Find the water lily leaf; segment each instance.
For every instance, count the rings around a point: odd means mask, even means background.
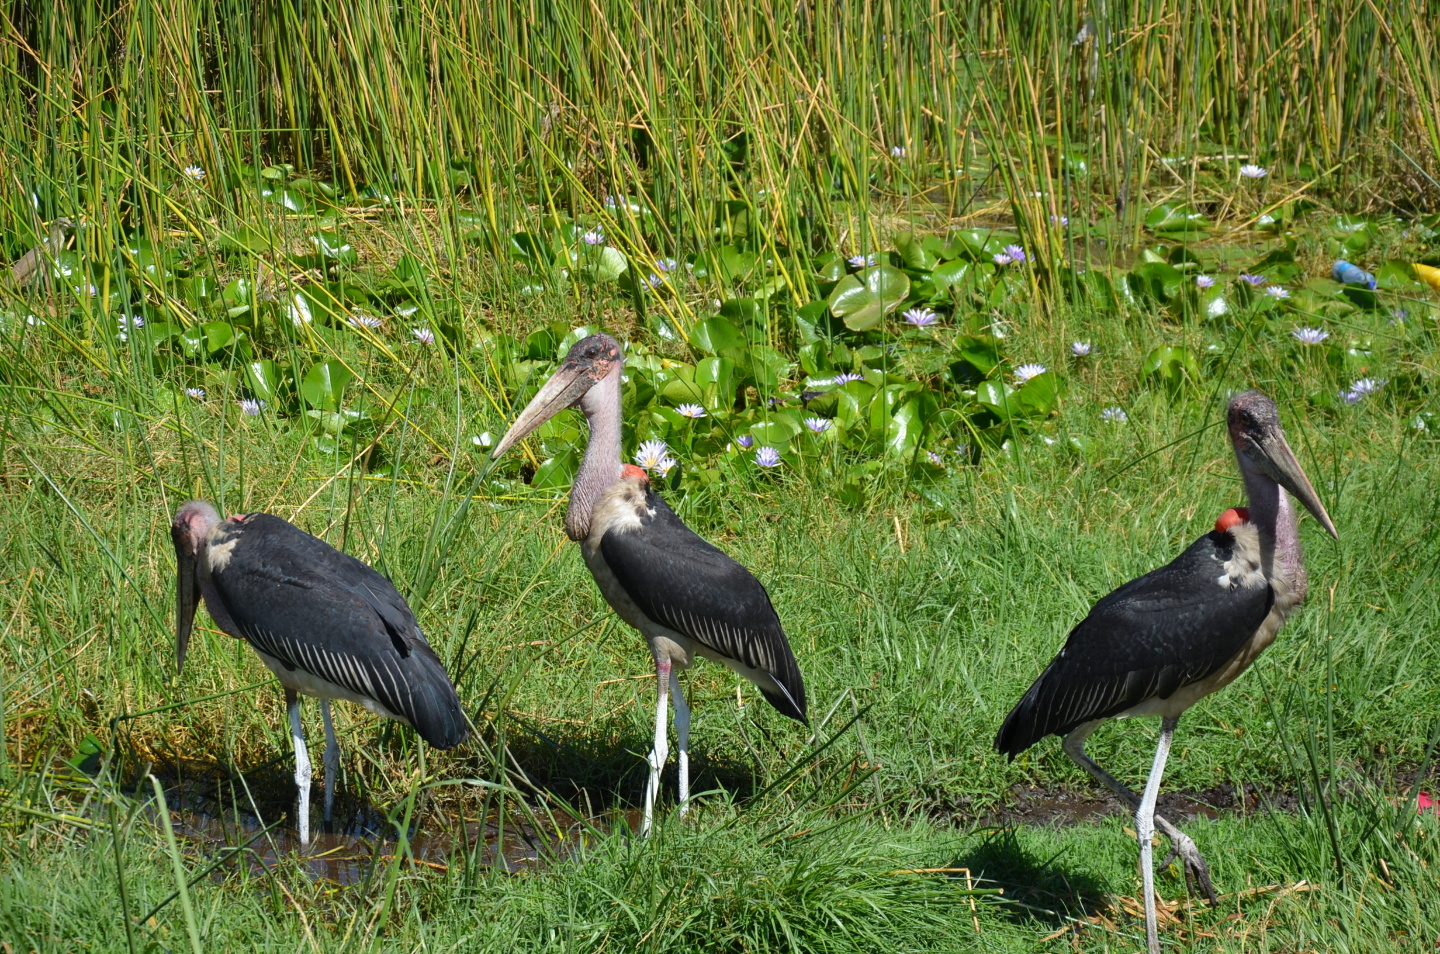
[[[272,405],[278,404],[282,378],[279,366],[272,360],[267,359],[248,363],[244,367],[245,382],[255,397]]]
[[[628,261],[623,252],[612,246],[607,245],[588,249],[582,253],[582,269],[597,283],[614,283],[628,268]]]
[[[1019,236],[1013,233],[990,229],[963,229],[951,233],[950,240],[957,243],[961,254],[967,254],[972,258],[981,262],[989,262],[995,255],[1003,252],[1006,245],[1019,243]]]
[[[277,242],[273,233],[250,224],[240,224],[230,230],[222,231],[216,241],[221,250],[245,252],[252,254],[259,254],[272,250]]]
[[[831,313],[842,320],[851,331],[860,332],[867,331],[879,325],[887,314],[899,307],[909,295],[911,286],[910,279],[900,270],[887,265],[871,267],[843,278],[831,292],[828,302]]]
[[[982,378],[988,377],[1000,361],[999,344],[998,340],[991,336],[962,335],[956,339],[953,349],[961,361]]]
[[[930,275],[930,280],[934,285],[937,293],[941,293],[953,287],[964,287],[978,280],[986,274],[983,266],[966,258],[959,258],[936,265]]]
[[[788,417],[778,415],[771,420],[754,424],[750,428],[750,434],[755,437],[757,444],[771,446],[781,449],[801,431],[801,426]]]
[[[687,378],[676,377],[666,381],[660,391],[661,397],[670,404],[693,403],[705,403],[705,391],[702,386]]]
[[[1142,379],[1160,385],[1173,396],[1177,394],[1188,384],[1198,383],[1201,378],[1201,370],[1192,352],[1183,346],[1160,346],[1149,353],[1142,364]]]
[[[846,263],[843,257],[836,253],[831,253],[817,261],[815,268],[816,279],[821,284],[827,284],[837,282],[846,275],[848,271]]]
[[[1184,284],[1184,275],[1173,266],[1163,262],[1146,262],[1137,266],[1126,275],[1126,281],[1135,297],[1165,303],[1178,295]]]
[[[358,254],[349,243],[339,233],[332,230],[325,230],[314,233],[309,237],[311,242],[322,256],[343,265],[353,265],[358,263],[359,258]]]
[[[744,329],[748,334],[749,339],[756,342],[766,341],[767,312],[763,302],[754,298],[732,298],[723,302],[719,310],[719,317],[727,319],[737,327]]]
[[[884,438],[887,451],[894,457],[908,459],[914,457],[922,444],[928,421],[933,415],[939,404],[931,392],[925,392],[908,399],[895,411],[887,425]]]
[[[864,381],[852,381],[828,392],[835,397],[835,418],[842,426],[849,428],[864,421],[867,410],[876,393],[876,387]]]
[[[1219,319],[1235,310],[1231,298],[1231,287],[1226,285],[1217,285],[1202,291],[1199,297],[1198,308],[1200,314],[1203,318],[1212,320]]]
[[[749,382],[762,391],[771,391],[776,388],[780,379],[790,370],[791,364],[774,349],[764,345],[750,345],[750,346],[724,349],[721,354],[734,362],[734,373],[737,385],[742,382]]]
[[[508,249],[511,256],[538,268],[546,268],[554,262],[556,252],[540,237],[524,232],[518,232],[509,236]]]
[[[691,333],[691,342],[694,347],[703,352],[714,355],[725,349],[742,347],[748,343],[746,336],[729,320],[723,317],[716,317],[703,322],[695,326]]]
[[[1209,224],[1204,215],[1185,203],[1165,202],[1154,207],[1147,213],[1144,223],[1146,228],[1158,233],[1170,233],[1202,231],[1209,228]]]
[[[531,487],[538,489],[565,489],[571,487],[578,469],[579,453],[573,448],[566,448],[540,464],[531,480]]]
[[[912,232],[900,232],[895,235],[896,248],[905,267],[918,271],[931,271],[939,264],[939,259],[935,252],[918,236]]]
[[[983,381],[976,387],[975,396],[976,402],[992,412],[1003,421],[1008,422],[1015,411],[1019,410],[1018,402],[1013,399],[1014,389],[1002,381]]]
[[[1012,400],[1018,401],[1028,417],[1037,420],[1047,418],[1055,409],[1063,389],[1063,382],[1059,375],[1053,371],[1046,371],[1029,379],[1015,391]]]
[[[341,406],[344,388],[356,376],[339,361],[333,360],[318,363],[311,367],[302,380],[300,390],[302,397],[314,408],[325,411],[338,411]]]
[[[697,362],[695,369],[695,383],[701,387],[704,395],[703,404],[713,411],[728,406],[734,401],[735,389],[732,381],[735,363],[727,357],[710,357]]]

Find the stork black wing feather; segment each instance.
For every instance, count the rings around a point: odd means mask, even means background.
[[[291,669],[299,669],[376,701],[412,725],[428,743],[442,749],[457,745],[469,732],[456,692],[443,666],[424,637],[410,609],[393,585],[373,568],[273,515],[255,512],[224,526],[228,534],[219,546],[233,545],[228,562],[212,574],[216,589],[243,639]]]
[[[740,564],[688,528],[651,488],[647,493],[643,530],[635,532],[608,531],[600,542],[603,558],[626,593],[649,618],[698,642],[718,655],[768,674],[782,688],[782,695],[766,691],[766,697],[781,713],[806,723],[806,702],[802,677],[779,619],[762,584]]]
[[[1234,538],[1228,533],[1212,532],[1199,539],[1171,563],[1123,585],[1096,603],[1086,618],[1071,631],[1064,647],[1008,715],[996,739],[996,749],[1013,757],[1048,734],[1065,735],[1083,723],[1117,715],[1152,697],[1168,698],[1181,688],[1212,675],[1239,652],[1269,614],[1274,597],[1270,586],[1254,588],[1222,587],[1218,582],[1233,551]]]

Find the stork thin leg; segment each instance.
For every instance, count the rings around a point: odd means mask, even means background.
[[[1178,718],[1172,717],[1163,719],[1153,763],[1135,819],[1140,852],[1145,908],[1147,942],[1149,954],[1160,954],[1158,934],[1153,864],[1153,839],[1155,828],[1155,809],[1160,785]]]
[[[1154,816],[1155,824],[1171,842],[1172,850],[1160,867],[1165,867],[1173,856],[1182,860],[1187,886],[1193,881],[1205,894],[1211,907],[1218,907],[1218,896],[1215,891],[1208,867],[1193,840],[1157,812]],[[1138,810],[1142,798],[1096,763],[1084,750],[1085,742],[1101,722],[1095,721],[1078,727],[1065,737],[1062,747],[1075,763],[1128,804],[1132,810]]]
[[[648,835],[652,826],[655,804],[659,789],[661,772],[668,757],[667,730],[668,687],[672,671],[670,658],[657,656],[656,661],[658,700],[653,748],[648,759],[650,770],[646,788],[641,829],[641,836]]]
[[[688,749],[691,713],[676,670],[672,669],[669,680],[678,742],[678,758],[680,813],[682,818],[688,812],[689,787],[689,770]]]
[[[325,781],[324,806],[324,820],[328,825],[331,821],[334,796],[339,780],[339,751],[332,718],[330,699],[321,697],[320,705],[325,734],[326,744],[324,755]]]
[[[286,701],[296,759],[295,780],[298,792],[298,818],[300,841],[303,846],[309,843],[309,799],[312,776],[312,767],[305,741],[301,720],[298,694],[293,690],[286,688]]]

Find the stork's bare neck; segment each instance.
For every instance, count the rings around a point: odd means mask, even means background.
[[[587,419],[590,433],[584,457],[572,487],[565,521],[567,533],[572,540],[581,541],[588,537],[595,506],[604,492],[619,479],[622,471],[621,452],[621,384],[623,361],[616,361],[607,374],[580,398],[579,404]]]

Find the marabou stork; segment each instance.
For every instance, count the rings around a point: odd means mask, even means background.
[[[299,831],[302,845],[309,842],[309,793],[312,769],[304,739],[298,695],[319,697],[325,733],[325,821],[330,821],[340,755],[331,716],[330,699],[345,699],[414,727],[425,741],[439,749],[453,748],[468,737],[468,724],[451,681],[420,630],[408,605],[390,582],[371,567],[273,515],[259,512],[222,518],[211,504],[197,499],[182,506],[173,518],[172,535],[177,557],[177,671],[182,669],[200,595],[220,630],[247,642],[283,684],[296,759],[295,779],[299,794]]]
[[[520,414],[492,453],[493,461],[559,411],[578,404],[588,420],[590,432],[586,451],[571,490],[565,521],[567,535],[578,544],[602,595],[618,615],[647,638],[656,666],[658,702],[641,831],[649,832],[662,769],[667,759],[667,690],[673,697],[678,744],[679,792],[682,815],[689,797],[688,749],[690,716],[676,670],[690,667],[696,655],[720,662],[751,681],[779,712],[808,726],[802,676],[765,588],[744,567],[691,531],[655,492],[644,469],[621,462],[621,385],[623,354],[616,339],[597,333],[575,343],[553,375]]]
[[[1273,400],[1254,390],[1233,397],[1228,406],[1228,429],[1248,498],[1248,508],[1229,509],[1217,520],[1214,531],[1203,536],[1170,564],[1129,582],[1100,600],[1068,637],[1065,645],[1006,718],[994,746],[1012,758],[1049,734],[1062,735],[1064,749],[1076,763],[1135,808],[1145,899],[1147,942],[1151,953],[1159,952],[1150,847],[1156,824],[1169,836],[1173,853],[1184,860],[1187,883],[1193,875],[1214,905],[1217,901],[1208,869],[1193,841],[1155,812],[1160,781],[1178,719],[1189,706],[1237,678],[1274,639],[1285,618],[1305,599],[1307,585],[1295,510],[1285,490],[1296,497],[1334,538],[1336,529],[1285,439]],[[1104,719],[1156,715],[1162,719],[1156,755],[1141,798],[1086,755],[1085,741]]]

